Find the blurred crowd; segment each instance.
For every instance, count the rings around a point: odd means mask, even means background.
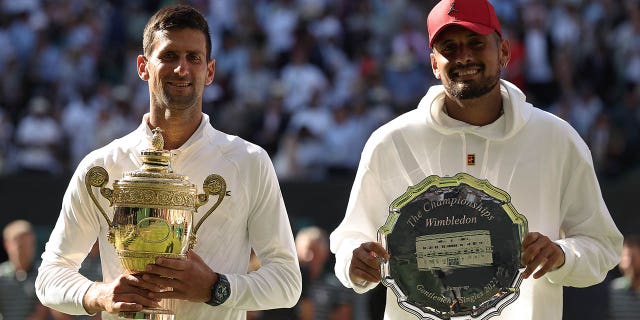
[[[205,89],[204,111],[211,116],[214,127],[257,143],[270,153],[280,179],[320,180],[354,173],[363,146],[370,133],[382,123],[416,106],[428,87],[436,83],[429,65],[429,50],[426,39],[426,14],[437,0],[193,0],[188,2],[203,11],[210,23],[216,69],[214,83]],[[135,63],[141,48],[142,30],[150,14],[160,6],[176,1],[125,0],[0,0],[0,73],[6,75],[0,79],[0,175],[31,172],[61,175],[70,173],[85,154],[136,128],[148,107],[148,85],[138,78]],[[502,76],[520,87],[537,107],[551,111],[571,123],[590,146],[598,173],[605,178],[623,173],[640,160],[640,0],[492,0],[503,26],[503,36],[511,41],[512,57]]]

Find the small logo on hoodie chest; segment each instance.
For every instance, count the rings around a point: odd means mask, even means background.
[[[476,155],[474,154],[467,154],[467,165],[470,166],[474,166],[476,163]]]

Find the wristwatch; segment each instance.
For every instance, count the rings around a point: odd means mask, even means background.
[[[226,276],[222,274],[217,273],[218,281],[212,286],[211,291],[211,299],[208,301],[206,303],[212,306],[217,306],[223,303],[229,298],[231,291],[230,285],[228,280]]]

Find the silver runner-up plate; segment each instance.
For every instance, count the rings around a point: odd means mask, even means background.
[[[379,241],[390,254],[390,259],[382,262],[382,283],[394,291],[400,307],[422,319],[438,320],[461,319],[488,319],[499,314],[508,305],[518,298],[524,267],[520,262],[522,240],[527,232],[527,219],[519,213],[511,203],[509,194],[485,181],[465,173],[461,173],[451,177],[429,176],[418,184],[409,188],[404,194],[390,204],[388,221],[378,230]]]

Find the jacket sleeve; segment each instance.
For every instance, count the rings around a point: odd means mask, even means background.
[[[553,283],[565,286],[584,287],[596,284],[604,280],[609,270],[615,267],[620,260],[623,238],[612,218],[602,197],[600,188],[588,152],[584,150],[588,157],[580,157],[578,163],[569,161],[565,182],[563,195],[560,206],[561,219],[561,231],[564,235],[562,239],[554,241],[565,251],[565,264],[557,270],[546,274],[549,280]]]
[[[37,295],[43,305],[68,314],[87,314],[82,304],[83,296],[93,282],[82,275],[78,271],[83,261],[91,249],[97,238],[100,228],[100,222],[101,216],[92,209],[94,206],[85,189],[83,180],[79,177],[78,172],[83,170],[78,169],[74,175],[64,195],[61,211],[55,226],[46,245],[42,258],[42,263],[39,268],[35,286]]]
[[[355,283],[350,279],[349,272],[353,250],[365,242],[378,241],[377,236],[378,228],[384,224],[388,215],[389,203],[385,202],[387,198],[384,193],[383,186],[379,179],[368,166],[369,162],[369,153],[366,147],[359,166],[350,195],[344,219],[336,229],[330,234],[330,247],[336,258],[335,273],[341,283],[359,293],[363,293],[375,287],[379,283]]]
[[[261,265],[257,271],[246,274],[234,274],[228,275],[231,286],[232,297],[224,305],[232,308],[248,310],[257,310],[292,307],[298,302],[302,288],[302,279],[291,227],[277,178],[270,160],[264,151],[260,151],[258,164],[247,169],[247,178],[252,185],[249,189],[253,198],[248,220],[248,234],[251,245],[260,261]]]

